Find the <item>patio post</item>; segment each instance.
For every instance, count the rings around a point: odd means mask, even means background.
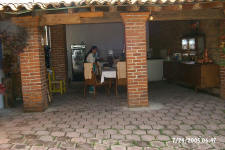
[[[221,62],[220,67],[220,94],[221,98],[225,99],[225,54],[222,49],[220,52],[220,64]],[[224,40],[225,36],[225,20],[221,20],[220,23],[220,44],[223,45],[222,42],[224,42],[225,38]],[[224,11],[225,13],[225,10]]]
[[[147,46],[146,37],[146,23],[149,17],[150,12],[132,12],[128,13],[122,13],[120,14],[123,20],[123,21],[125,28],[125,35],[126,51],[127,73],[127,78],[128,86],[127,84],[128,100],[128,106],[131,107],[137,107],[148,106],[148,84],[147,63],[147,59],[146,50]]]
[[[67,81],[67,57],[66,40],[66,26],[64,25],[53,25],[55,26],[50,26],[51,40],[51,64],[50,62],[52,68],[54,68],[55,74],[57,80],[63,80]]]
[[[16,17],[12,18],[12,22],[20,26],[25,27],[28,34],[27,45],[23,52],[20,55],[20,65],[21,77],[22,87],[23,101],[24,111],[34,111],[39,112],[44,110],[48,106],[47,99],[47,93],[46,72],[45,59],[44,50],[42,46],[41,45],[41,36],[39,26],[39,17],[35,17],[30,16],[26,17]]]

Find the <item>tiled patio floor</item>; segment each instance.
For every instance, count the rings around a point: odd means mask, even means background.
[[[150,107],[139,109],[127,108],[125,94],[116,97],[98,93],[96,100],[90,96],[85,99],[82,95],[82,88],[75,86],[64,96],[56,96],[54,101],[46,111],[42,113],[22,113],[20,109],[0,110],[0,150],[17,149],[45,150],[48,149],[54,150],[63,149],[74,150],[72,149],[85,150],[93,149],[100,150],[135,150],[176,149],[180,150],[185,149],[189,150],[220,149],[225,149],[225,101],[213,96],[202,93],[195,93],[193,90],[162,82],[160,83],[154,83],[150,85]]]

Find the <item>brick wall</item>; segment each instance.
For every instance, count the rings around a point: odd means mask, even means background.
[[[167,50],[169,50],[175,52],[180,51],[182,47],[181,46],[181,40],[180,38],[184,35],[190,33],[191,30],[190,25],[191,22],[189,21],[152,21],[149,23],[150,35],[149,33],[150,44],[150,48],[154,49],[153,50],[152,57],[154,58],[158,58],[163,57],[160,55],[160,51],[164,51],[167,55]]]
[[[149,13],[144,13],[140,12],[138,13],[121,13],[122,18],[125,26],[125,32],[126,50],[127,72],[127,79],[128,83],[127,87],[128,97],[128,103],[129,107],[148,106],[148,80],[147,69],[146,48],[147,44],[146,39],[146,22],[149,16]]]
[[[208,49],[209,54],[210,58],[216,63],[219,64],[220,56],[220,54],[218,50],[219,42],[220,30],[219,25],[220,27],[220,20],[201,20],[200,23],[200,28],[203,33],[205,33],[206,48]]]
[[[67,80],[67,58],[66,41],[66,30],[65,25],[56,25],[50,27],[51,37],[51,57],[50,59],[51,63],[51,67],[53,67],[55,71],[56,80],[57,79],[63,79]]]
[[[47,106],[47,96],[46,71],[45,64],[44,51],[43,47],[41,45],[41,37],[39,27],[39,18],[37,17],[24,17],[22,18],[18,17],[16,18],[12,18],[12,22],[16,23],[18,25],[25,27],[28,33],[28,37],[27,46],[24,50],[25,51],[20,54],[20,66],[21,74],[22,90],[24,107],[24,111],[43,111]]]

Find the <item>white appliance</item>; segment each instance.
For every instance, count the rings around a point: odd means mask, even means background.
[[[163,61],[165,60],[161,59],[149,59],[148,61],[147,59],[148,67],[148,81],[158,81],[163,80]]]

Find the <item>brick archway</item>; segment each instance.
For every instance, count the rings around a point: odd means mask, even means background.
[[[46,69],[45,64],[44,51],[41,45],[41,36],[39,28],[40,24],[40,17],[35,17],[30,16],[28,17],[18,17],[12,18],[12,21],[17,24],[26,28],[29,34],[28,45],[20,56],[21,77],[22,85],[22,89],[24,104],[24,111],[42,111],[48,106],[47,99],[47,94]],[[146,23],[149,17],[150,13],[148,12],[132,12],[128,13],[120,13],[125,27],[125,32],[127,67],[127,74],[128,84],[127,88],[128,94],[128,103],[129,107],[136,107],[147,106],[149,105],[148,98],[148,85],[147,64],[146,47],[147,49],[146,36]],[[225,67],[221,65],[220,72],[221,89],[220,92],[222,98],[225,98],[225,76],[224,78],[225,71]],[[221,19],[221,32],[224,36],[225,21]],[[224,60],[225,59],[225,55],[221,53],[221,59]],[[64,69],[66,68],[64,65]]]

